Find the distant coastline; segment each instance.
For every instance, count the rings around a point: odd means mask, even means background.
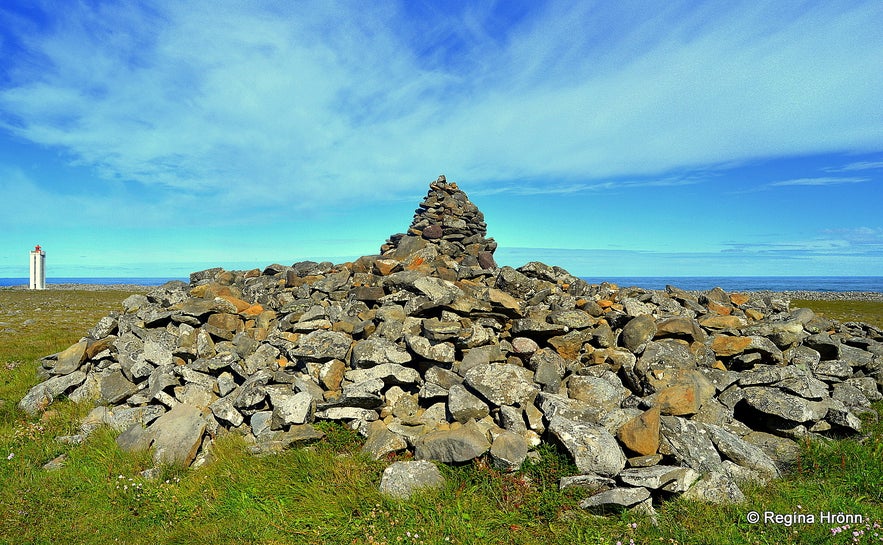
[[[600,277],[581,277],[586,281],[595,284],[607,282],[623,287],[636,287],[653,290],[662,290],[668,284],[687,291],[706,291],[719,286],[729,292],[768,292],[783,293],[789,297],[802,299],[821,298],[883,300],[883,276],[744,276],[722,277],[689,276],[677,277]],[[47,279],[47,289],[142,289],[161,285],[172,280],[190,281],[185,277],[173,278],[163,277],[59,277]],[[26,289],[28,284],[27,278],[0,278],[0,288]]]

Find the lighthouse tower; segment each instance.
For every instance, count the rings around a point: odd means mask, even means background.
[[[45,251],[42,250],[40,245],[37,245],[34,250],[30,251],[30,274],[29,289],[45,289],[45,282],[46,278],[45,273]]]

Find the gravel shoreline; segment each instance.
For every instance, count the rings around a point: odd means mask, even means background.
[[[763,290],[742,290],[741,293],[748,293],[763,297],[773,296],[793,300],[849,301],[862,301],[883,302],[883,293],[879,292],[851,291],[839,292],[800,290],[777,291]],[[157,286],[136,284],[94,284],[72,283],[60,283],[58,284],[47,284],[47,291],[56,290],[74,290],[97,291],[109,290],[137,292],[146,292]],[[27,290],[27,285],[7,286],[0,289]],[[691,290],[683,290],[689,293],[699,294],[703,292]]]

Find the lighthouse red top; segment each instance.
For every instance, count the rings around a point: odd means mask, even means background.
[[[35,246],[35,251],[38,252],[40,252],[41,248],[40,244]]]

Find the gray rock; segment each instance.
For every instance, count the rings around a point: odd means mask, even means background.
[[[437,467],[433,463],[426,461],[400,461],[392,464],[385,469],[382,476],[380,486],[380,493],[393,498],[405,500],[423,490],[439,488],[444,485],[444,479]]]
[[[376,421],[369,428],[369,432],[365,442],[361,448],[361,452],[376,460],[393,453],[405,450],[408,446],[407,441],[400,435],[391,431],[382,422]]]
[[[261,344],[251,353],[246,356],[242,364],[245,376],[249,376],[262,369],[274,369],[276,366],[276,361],[280,355],[279,349],[269,344]],[[337,346],[338,351],[346,352]],[[343,344],[347,341],[339,339]],[[312,361],[312,358],[304,358]],[[316,340],[317,343],[321,341]]]
[[[418,440],[415,446],[415,458],[425,460],[433,460],[445,463],[457,463],[469,461],[480,456],[489,450],[490,444],[485,436],[472,427],[465,426],[452,430],[439,430],[428,433]]]
[[[220,396],[226,396],[235,389],[237,385],[232,374],[228,372],[224,372],[218,375],[217,384]]]
[[[862,421],[846,407],[844,403],[838,400],[832,399],[828,401],[830,405],[825,419],[829,423],[854,432],[860,432],[862,429]]]
[[[761,385],[768,385],[789,379],[806,376],[806,374],[793,366],[757,365],[753,369],[741,373],[738,382],[739,385],[743,387]]]
[[[773,415],[791,421],[800,423],[807,422],[814,422],[823,418],[827,411],[825,405],[820,402],[815,402],[785,393],[777,388],[763,387],[749,387],[742,389],[744,400],[753,408],[763,413]]]
[[[70,374],[55,376],[44,382],[36,385],[30,389],[26,395],[21,399],[18,405],[20,409],[32,416],[37,414],[42,411],[52,403],[55,397],[63,393],[71,388],[80,384],[86,379],[86,374],[81,371],[75,371]]]
[[[704,473],[719,470],[722,462],[719,454],[703,425],[680,417],[670,416],[660,417],[662,442],[660,446],[660,453],[669,454],[682,465],[692,468]]]
[[[522,435],[509,431],[503,431],[497,434],[492,443],[490,450],[490,454],[492,463],[495,467],[504,471],[515,471],[519,469],[527,457],[529,449],[529,446]]]
[[[94,373],[88,373],[84,381],[68,395],[68,399],[74,403],[93,402],[97,400],[100,396],[100,378],[98,374]]]
[[[293,446],[309,444],[321,440],[325,434],[315,428],[310,424],[305,424],[301,425],[292,425],[289,430],[264,433],[258,438],[258,442],[247,450],[253,454],[259,455],[279,453]]]
[[[368,422],[377,420],[379,416],[376,411],[369,409],[354,407],[331,407],[324,410],[315,412],[316,419],[333,420],[362,420]]]
[[[566,372],[567,362],[556,352],[547,348],[543,348],[534,352],[530,358],[528,365],[535,372],[534,379],[536,382],[545,386],[559,385]]]
[[[465,375],[465,382],[489,401],[495,405],[524,405],[532,402],[539,390],[533,381],[533,374],[528,369],[512,364],[507,363],[503,364],[481,364],[467,371]]]
[[[138,391],[138,386],[126,379],[120,371],[115,371],[102,376],[100,384],[101,400],[109,404],[114,404],[132,395]]]
[[[445,389],[446,390],[455,384],[462,384],[464,378],[450,370],[437,366],[433,366],[426,371],[424,375],[426,382],[436,384]]]
[[[828,397],[828,386],[823,382],[807,374],[788,378],[775,383],[774,386],[808,400],[818,401]]]
[[[614,489],[601,492],[582,500],[579,504],[580,508],[589,510],[622,509],[632,507],[650,498],[650,492],[645,488],[614,488]]]
[[[299,425],[311,422],[314,414],[316,405],[311,395],[305,392],[294,393],[290,388],[278,385],[266,388],[273,407],[271,428],[277,429],[295,424]]]
[[[796,442],[790,439],[770,434],[765,432],[754,431],[743,437],[745,441],[758,447],[771,459],[776,463],[778,467],[784,469],[795,463],[799,457],[800,447]]]
[[[153,439],[154,452],[153,456],[155,463],[162,463],[187,466],[193,461],[202,443],[202,437],[206,427],[206,421],[198,409],[189,405],[180,404],[158,418],[148,429]]]
[[[549,314],[548,321],[554,324],[562,325],[570,329],[584,329],[595,325],[595,320],[589,314],[581,310],[565,310],[555,311]]]
[[[585,488],[591,490],[598,490],[602,488],[608,488],[614,486],[616,481],[611,478],[593,474],[583,474],[585,475],[565,476],[560,478],[559,483],[559,490],[563,490],[567,488]]]
[[[852,368],[849,363],[843,360],[822,360],[812,367],[812,371],[818,378],[827,382],[839,382],[852,376],[853,372]]]
[[[341,332],[321,330],[315,330],[301,337],[296,348],[289,350],[289,355],[294,358],[302,358],[307,361],[313,361],[322,362],[335,359],[346,360],[352,341],[349,336]]]
[[[444,363],[453,363],[455,359],[455,348],[453,344],[448,342],[442,342],[437,344],[433,344],[427,339],[423,337],[415,335],[406,335],[405,338],[407,344],[411,351],[421,358],[426,360]]]
[[[554,416],[561,416],[567,419],[582,423],[599,424],[604,415],[605,411],[598,407],[558,394],[542,392],[537,396],[537,403],[542,414],[547,420],[551,420]],[[534,405],[528,405],[524,407],[526,413]]]
[[[831,397],[842,402],[847,408],[856,408],[861,409],[870,407],[871,403],[865,395],[862,390],[852,384],[843,382],[845,383],[838,383],[833,385]]]
[[[703,424],[704,428],[709,434],[714,445],[721,454],[738,465],[755,471],[765,480],[779,478],[780,472],[774,461],[765,454],[763,450],[720,427],[709,424]]]
[[[161,342],[154,340],[148,340],[144,342],[143,353],[143,359],[155,365],[168,365],[173,363],[173,357],[172,350],[166,346]]]
[[[438,278],[426,276],[422,276],[412,283],[417,291],[429,298],[433,307],[450,304],[457,298],[463,295],[463,291],[451,282]]]
[[[250,421],[249,421],[252,433],[256,438],[260,438],[264,434],[268,433],[272,431],[272,425],[273,413],[270,411],[258,411],[251,415]]]
[[[630,393],[620,384],[619,388],[606,379],[590,376],[571,376],[567,383],[569,396],[573,399],[587,403],[605,411],[609,411],[618,408]]]
[[[461,324],[456,321],[443,321],[436,318],[431,318],[422,320],[422,325],[423,335],[431,341],[436,342],[446,341],[456,339],[461,330]]]
[[[625,467],[626,458],[613,435],[600,426],[584,423],[577,423],[558,415],[552,417],[547,430],[567,449],[581,473],[592,473],[604,476],[615,476]]]
[[[819,333],[808,336],[803,342],[804,346],[817,352],[822,360],[835,360],[840,358],[840,343],[836,341],[827,333]]]
[[[464,351],[463,359],[459,366],[459,372],[463,377],[470,370],[481,365],[486,365],[493,362],[505,361],[503,355],[498,345],[489,345],[474,348]]]
[[[180,386],[180,379],[175,373],[175,365],[169,365],[159,366],[153,369],[147,380],[147,395],[153,398],[157,394],[171,387]]]
[[[713,472],[706,475],[683,494],[683,498],[715,504],[731,504],[740,503],[745,501],[745,496],[733,480],[725,472]]]
[[[153,435],[149,430],[140,423],[133,424],[117,437],[115,441],[117,445],[123,452],[132,453],[147,451],[150,447],[153,441]]]
[[[117,431],[123,431],[129,429],[132,425],[137,424],[143,427],[150,424],[166,412],[164,408],[158,405],[145,405],[147,406],[129,407],[119,407],[107,408],[102,415],[102,423]]]
[[[410,362],[412,358],[410,354],[403,348],[392,342],[384,338],[375,336],[358,342],[354,345],[352,352],[352,361],[354,366],[362,368],[372,367],[380,364],[389,363],[401,364]]]
[[[858,377],[847,379],[844,383],[858,389],[869,401],[874,402],[879,401],[883,398],[877,384],[876,380],[872,377]]]
[[[86,359],[86,353],[88,345],[88,341],[83,339],[58,354],[56,362],[51,369],[51,373],[58,375],[67,375],[77,370]]]
[[[449,388],[448,403],[448,409],[454,419],[462,423],[464,423],[471,419],[479,420],[489,414],[489,407],[480,399],[468,391],[465,387],[460,384],[454,384]]]
[[[214,415],[216,417],[230,423],[233,427],[239,427],[244,421],[243,415],[234,407],[233,402],[230,396],[219,399],[210,405],[210,409]]]
[[[418,384],[421,380],[420,374],[416,369],[393,363],[382,363],[370,368],[349,370],[345,372],[345,378],[350,381],[358,383],[364,381],[378,379],[387,385],[407,385]]]
[[[620,336],[620,340],[623,346],[632,352],[636,352],[641,345],[651,340],[657,331],[656,321],[650,314],[645,314],[631,319],[623,328]]]
[[[655,465],[655,466],[625,469],[619,473],[617,477],[623,484],[635,487],[641,487],[654,490],[660,489],[669,484],[676,481],[683,481],[688,478],[688,472],[692,472],[698,478],[698,474],[694,469],[677,466],[661,465]]]

